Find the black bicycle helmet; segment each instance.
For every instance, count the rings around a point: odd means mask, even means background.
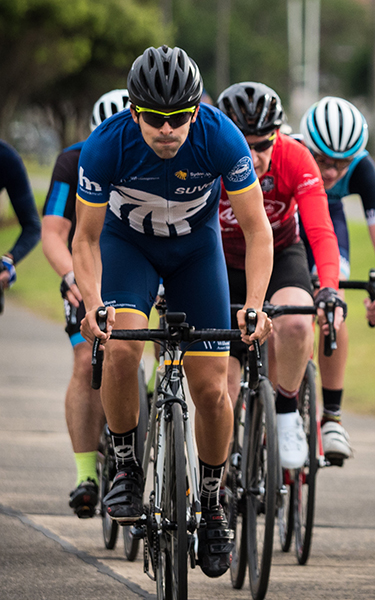
[[[199,104],[203,91],[203,81],[197,65],[182,49],[177,47],[173,48],[164,45],[156,49],[152,47],[146,49],[134,62],[128,76],[127,85],[131,102],[135,105],[156,110],[176,110],[193,107]]]
[[[279,128],[283,122],[283,110],[280,98],[275,91],[262,83],[252,82],[243,82],[232,85],[221,93],[217,101],[218,108],[234,121],[244,135],[249,135],[264,136]]]

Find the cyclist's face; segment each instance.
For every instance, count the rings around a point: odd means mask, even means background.
[[[186,140],[189,133],[190,124],[195,122],[199,106],[189,119],[188,122],[177,128],[172,128],[166,119],[161,128],[156,128],[146,123],[142,113],[137,114],[131,106],[131,111],[134,121],[139,125],[144,140],[149,147],[156,153],[159,158],[166,159],[173,158]]]
[[[319,167],[322,177],[324,184],[325,189],[328,190],[332,188],[346,173],[352,160],[340,159],[333,159],[325,155],[314,154],[315,159]]]
[[[263,136],[247,135],[246,139],[250,147],[254,166],[258,178],[262,177],[269,169],[273,149],[274,137],[275,133]],[[263,146],[267,149],[262,150],[262,142],[265,142]]]

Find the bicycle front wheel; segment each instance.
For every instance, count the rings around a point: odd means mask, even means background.
[[[246,530],[246,508],[245,497],[240,482],[240,474],[244,424],[244,417],[246,409],[247,395],[247,391],[242,388],[238,397],[234,413],[234,423],[233,442],[226,481],[226,486],[225,507],[229,528],[234,531],[234,547],[232,551],[232,558],[230,566],[230,573],[232,585],[234,589],[241,589],[243,585],[246,573],[247,563]]]
[[[315,484],[317,468],[316,446],[317,442],[316,407],[315,367],[311,360],[309,362],[301,386],[299,395],[298,408],[302,418],[304,428],[308,442],[309,454],[306,464],[295,472],[294,517],[294,525],[296,552],[298,562],[302,565],[306,563],[310,552],[314,519],[315,497]]]
[[[182,409],[178,403],[173,403],[171,410],[171,420],[167,423],[166,434],[166,452],[163,487],[162,506],[163,530],[159,538],[159,555],[156,568],[157,594],[158,599],[169,600],[187,600],[187,553],[188,547],[187,524],[186,467],[184,445],[184,433]]]
[[[110,518],[105,505],[103,499],[109,491],[115,472],[115,461],[109,433],[105,424],[100,441],[100,449],[97,460],[97,468],[99,480],[99,495],[100,511],[102,519],[102,529],[104,544],[107,549],[114,549],[116,544],[118,533],[118,523]]]
[[[250,589],[254,600],[261,600],[265,597],[268,585],[272,558],[274,526],[276,507],[277,469],[276,423],[274,400],[274,393],[270,382],[266,379],[261,379],[258,390],[249,398],[249,408],[246,415],[246,419],[250,419],[249,428],[244,430],[249,431],[249,444],[245,475],[246,509],[247,549],[249,568]]]

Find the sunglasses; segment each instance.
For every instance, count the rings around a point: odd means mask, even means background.
[[[324,156],[314,153],[314,157],[319,167],[325,170],[334,169],[339,173],[343,172],[347,168],[348,168],[352,161],[351,160],[339,159],[335,161],[329,162],[327,160]]]
[[[194,106],[190,108],[166,113],[137,106],[134,108],[138,114],[142,113],[145,123],[154,128],[161,129],[166,121],[172,129],[176,129],[187,123],[192,117],[197,107]]]
[[[272,146],[276,137],[276,133],[274,132],[269,138],[263,141],[252,144],[249,144],[250,149],[253,150],[258,153],[261,153],[265,151]]]

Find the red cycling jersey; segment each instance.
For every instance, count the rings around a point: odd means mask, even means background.
[[[310,244],[312,249],[319,276],[321,287],[331,287],[338,290],[339,268],[339,253],[337,240],[329,213],[327,198],[319,169],[309,150],[300,143],[286,135],[278,133],[274,145],[269,169],[260,179],[266,212],[273,230],[275,253],[300,240],[297,215],[298,210]],[[232,210],[226,191],[222,183],[222,192],[219,206],[220,222],[225,255],[228,266],[239,269],[245,269],[245,241],[240,227]]]

